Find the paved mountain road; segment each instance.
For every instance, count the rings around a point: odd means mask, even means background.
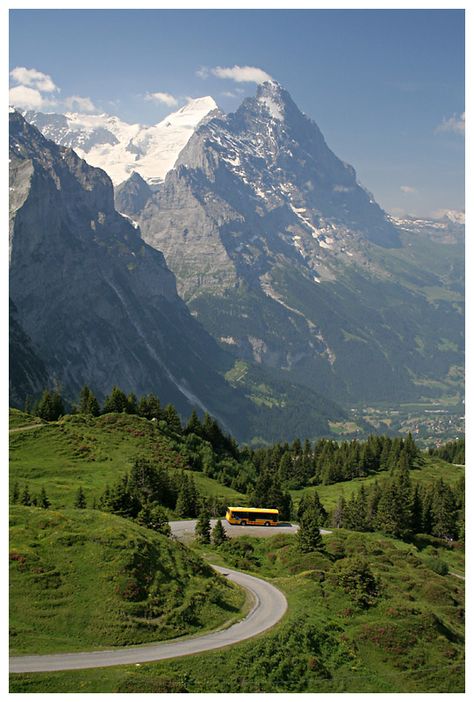
[[[249,614],[241,621],[227,628],[208,633],[197,637],[147,645],[112,650],[77,653],[19,656],[10,658],[10,673],[41,672],[92,668],[149,662],[190,655],[231,645],[255,636],[265,631],[276,624],[286,612],[287,602],[283,593],[266,581],[240,572],[217,566],[212,567],[249,592],[253,599],[254,604]]]
[[[250,526],[230,525],[226,520],[222,519],[222,523],[228,536],[232,538],[245,535],[264,537],[269,537],[281,533],[286,533],[295,534],[298,530],[298,525],[283,522],[278,526],[274,527],[254,526]],[[196,520],[184,520],[180,521],[174,521],[170,522],[172,534],[177,538],[184,541],[194,539],[194,532],[196,525]],[[218,521],[214,518],[211,522],[211,528]],[[321,528],[321,533],[326,534],[331,532]]]

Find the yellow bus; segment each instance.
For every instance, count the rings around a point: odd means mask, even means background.
[[[245,526],[247,525],[252,526],[260,525],[261,526],[277,526],[279,513],[277,509],[271,509],[244,507],[227,507],[226,520],[230,524]]]

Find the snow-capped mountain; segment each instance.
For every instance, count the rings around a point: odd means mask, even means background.
[[[195,130],[158,192],[147,194],[134,178],[124,183],[116,193],[118,210],[131,214],[139,222],[144,240],[165,253],[167,263],[177,276],[178,288],[192,310],[213,335],[235,354],[274,368],[290,370],[299,382],[341,400],[400,399],[430,392],[431,379],[447,378],[450,368],[462,363],[462,294],[457,266],[442,274],[443,265],[430,270],[421,256],[399,223],[390,218],[357,179],[354,168],[340,160],[329,148],[316,124],[299,110],[286,90],[274,82],[266,82],[232,114],[211,116]],[[449,248],[442,240],[438,253],[444,265],[461,244]],[[433,292],[452,283],[452,306]],[[442,328],[450,342],[440,346],[435,330]]]
[[[217,110],[217,105],[211,97],[202,97],[189,100],[186,105],[168,116],[156,125],[148,126],[127,123],[117,117],[104,114],[82,114],[69,112],[64,114],[46,113],[27,111],[22,113],[29,123],[37,127],[45,136],[58,144],[72,148],[91,165],[101,168],[107,172],[115,185],[125,180],[135,171],[151,184],[159,183],[174,165],[180,152],[184,147],[201,121]]]
[[[23,407],[26,395],[37,396],[46,385],[60,384],[65,398],[76,401],[81,385],[89,384],[101,400],[115,383],[136,395],[155,391],[163,403],[172,402],[185,417],[192,409],[209,412],[239,439],[249,441],[256,435],[273,441],[284,436],[289,439],[298,432],[328,434],[328,419],[341,419],[346,415],[336,404],[310,391],[300,400],[300,390],[279,374],[275,379],[261,369],[249,368],[250,384],[267,388],[274,396],[284,398],[284,403],[261,407],[247,392],[235,387],[224,377],[234,367],[234,357],[219,345],[193,317],[176,291],[176,282],[161,253],[143,242],[138,227],[114,208],[112,182],[104,171],[90,166],[70,148],[54,144],[16,112],[10,113],[10,398],[13,405]],[[137,173],[128,181],[133,200],[140,201],[152,192]]]

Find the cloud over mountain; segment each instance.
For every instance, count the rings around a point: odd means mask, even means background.
[[[273,80],[269,74],[259,67],[234,65],[233,67],[224,67],[218,66],[211,68],[201,67],[197,72],[198,77],[205,78],[211,75],[221,79],[229,79],[241,83],[254,83],[259,84]]]

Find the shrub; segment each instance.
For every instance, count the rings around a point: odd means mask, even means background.
[[[332,577],[336,584],[342,588],[358,606],[365,608],[375,604],[378,593],[378,583],[369,566],[368,562],[362,558],[357,556],[343,559],[334,565]]]
[[[443,576],[448,574],[449,570],[448,564],[438,558],[428,558],[425,562],[427,567],[431,569],[431,570],[439,575]]]

